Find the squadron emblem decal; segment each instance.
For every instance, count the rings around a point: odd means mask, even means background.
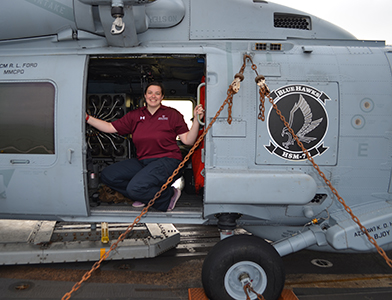
[[[292,129],[312,157],[323,154],[329,148],[324,146],[323,141],[328,129],[328,115],[325,109],[326,101],[332,100],[325,94],[312,87],[304,85],[288,85],[273,91],[270,95]],[[298,145],[292,135],[284,125],[272,107],[269,112],[267,121],[269,134],[271,139],[269,145],[263,145],[269,152],[287,160],[298,161],[306,159],[306,155]]]

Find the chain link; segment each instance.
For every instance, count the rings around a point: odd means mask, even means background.
[[[227,121],[230,125],[232,122],[232,111],[233,99],[233,95],[232,90],[231,88],[228,92],[227,102],[228,104],[228,116]]]
[[[261,119],[259,120],[264,121],[265,119],[265,106],[264,101],[265,103],[265,96],[263,92],[262,94],[261,88],[259,89],[260,99],[259,110],[258,119]]]

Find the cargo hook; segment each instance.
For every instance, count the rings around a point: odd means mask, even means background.
[[[124,31],[125,27],[125,23],[123,22],[124,10],[124,6],[123,1],[119,0],[112,0],[112,5],[111,14],[115,19],[112,25],[111,29],[111,33],[114,34],[120,34]]]

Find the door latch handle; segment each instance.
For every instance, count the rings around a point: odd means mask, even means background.
[[[21,159],[14,159],[10,160],[10,163],[13,164],[29,164],[30,162],[29,160]]]
[[[72,156],[74,152],[74,149],[70,148],[69,147],[67,154],[67,158],[70,165],[72,162]]]

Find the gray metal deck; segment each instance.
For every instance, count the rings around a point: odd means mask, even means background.
[[[219,233],[215,226],[181,225],[175,225],[181,235],[181,241],[176,247],[154,258],[114,261],[106,261],[78,291],[72,295],[71,299],[158,300],[188,300],[188,288],[202,288],[200,275],[204,258],[213,245],[219,240]],[[283,258],[286,271],[286,289],[292,289],[299,300],[383,300],[392,298],[392,270],[378,253],[347,254],[319,252],[304,250]],[[94,262],[80,262],[76,263],[65,263],[26,265],[6,265],[0,266],[0,299],[59,299],[73,287],[92,266]],[[388,251],[387,255],[392,258],[392,251]]]

